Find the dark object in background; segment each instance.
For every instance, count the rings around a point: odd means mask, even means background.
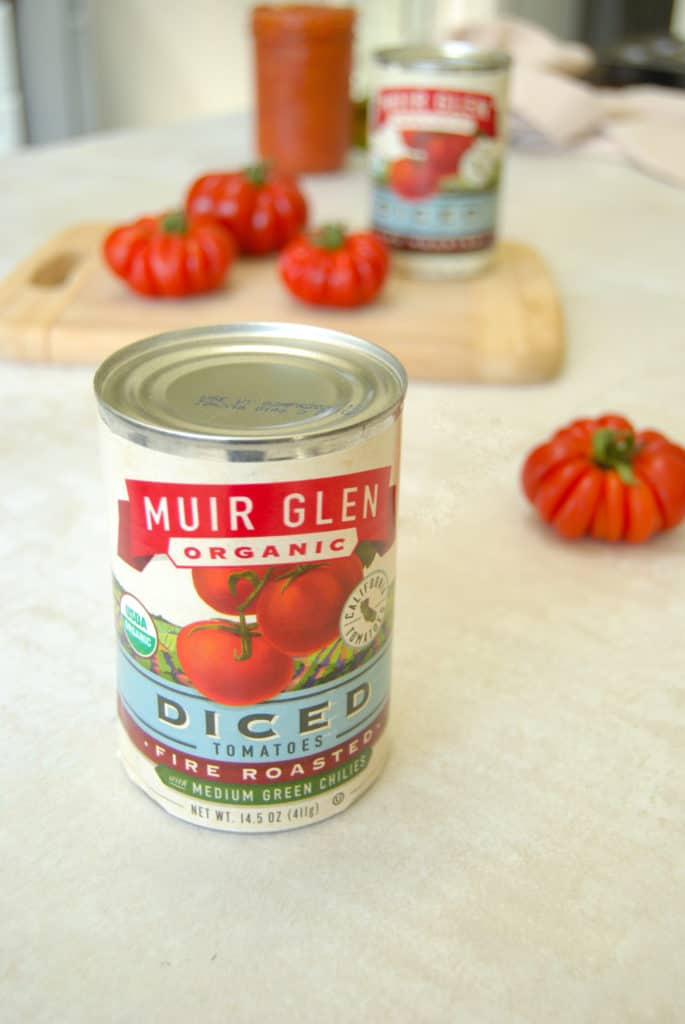
[[[672,16],[673,0],[582,0],[580,14],[580,39],[597,51],[602,52],[618,45],[629,39],[640,36],[664,35],[668,33]]]
[[[597,52],[597,63],[588,76],[592,84],[617,87],[642,83],[648,83],[681,88],[685,87],[685,43],[669,34],[674,0],[583,0],[580,21],[580,38]]]
[[[678,88],[685,88],[685,42],[672,36],[666,34],[637,37],[598,53],[597,64],[592,73],[592,81],[596,84],[608,86],[621,86],[648,83]]]

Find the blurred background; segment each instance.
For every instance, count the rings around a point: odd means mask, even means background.
[[[0,0],[0,155],[22,145],[35,145],[89,133],[158,125],[198,117],[251,108],[252,76],[249,16],[253,3],[248,0],[57,0]],[[499,17],[519,16],[546,29],[561,39],[585,42],[599,57],[592,73],[595,84],[619,85],[647,81],[683,88],[685,80],[685,0],[368,0],[357,3],[358,25],[354,90],[363,94],[368,56],[376,47],[445,36],[452,27]]]

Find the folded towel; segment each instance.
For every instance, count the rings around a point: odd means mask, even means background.
[[[588,153],[614,153],[655,177],[685,187],[685,91],[650,85],[612,89],[595,87],[577,78],[592,67],[594,59],[590,50],[580,43],[568,43],[521,19],[502,18],[483,24],[471,24],[449,30],[450,38],[466,39],[484,47],[503,49],[510,53],[513,61],[510,94],[513,144],[528,147],[577,147]]]

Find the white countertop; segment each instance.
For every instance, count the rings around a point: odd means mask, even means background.
[[[376,1021],[475,1024],[674,1024],[684,1017],[685,873],[683,856],[685,816],[685,526],[641,548],[562,544],[538,524],[520,494],[517,476],[525,451],[572,417],[615,409],[685,442],[683,275],[685,194],[611,162],[512,154],[504,195],[503,234],[537,245],[557,275],[565,306],[568,362],[558,381],[522,388],[411,384],[405,414],[392,715],[393,753],[382,780],[348,812],[312,828],[263,836],[228,835],[196,829],[165,815],[127,781],[115,756],[115,684],[111,597],[90,368],[1,365],[3,656],[1,998],[7,1022],[298,1022]],[[122,218],[170,205],[196,172],[242,162],[250,147],[243,121],[218,120],[41,149],[0,161],[0,272],[4,273],[58,228],[80,219]],[[307,181],[317,219],[344,214],[358,224],[365,218],[364,175],[354,172]]]

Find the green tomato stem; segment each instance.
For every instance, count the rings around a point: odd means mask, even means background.
[[[592,460],[600,467],[606,469],[614,469],[624,483],[632,485],[636,482],[632,464],[639,451],[633,432],[608,428],[598,428],[594,433],[592,439]]]
[[[317,568],[327,567],[329,563],[325,562],[316,562],[312,563],[305,563],[297,565],[283,574],[275,574],[274,579],[275,582],[282,582],[281,592],[285,592],[288,586],[295,580],[301,576]]]
[[[311,235],[311,240],[314,245],[329,251],[333,251],[342,247],[346,238],[346,229],[344,224],[340,223],[331,223],[322,226]]]
[[[240,653],[233,651],[233,657],[235,661],[240,662],[247,660],[251,657],[252,651],[252,639],[253,633],[249,625],[247,624],[244,612],[241,611],[239,615],[239,630],[238,634],[241,641],[241,648]]]
[[[270,170],[269,164],[265,160],[248,166],[243,169],[244,176],[253,184],[257,186],[261,186],[265,184]]]
[[[212,621],[211,623],[199,622],[192,625],[188,630],[191,634],[208,630],[219,632],[228,632],[241,639],[241,649],[239,653],[234,652],[233,656],[236,661],[244,661],[252,655],[252,638],[261,636],[256,627],[247,623],[244,613],[240,612],[239,624],[226,619]]]
[[[168,214],[163,217],[161,221],[161,227],[163,232],[173,234],[178,234],[182,235],[187,233],[187,219],[185,213],[179,210]]]
[[[242,613],[258,595],[262,590],[270,575],[272,569],[268,568],[261,579],[258,574],[252,570],[247,570],[237,573],[232,573],[229,578],[228,583],[229,591],[233,598],[237,598],[237,588],[239,581],[244,579],[249,581],[253,585],[253,589],[249,593],[245,600],[237,605],[238,612]]]

